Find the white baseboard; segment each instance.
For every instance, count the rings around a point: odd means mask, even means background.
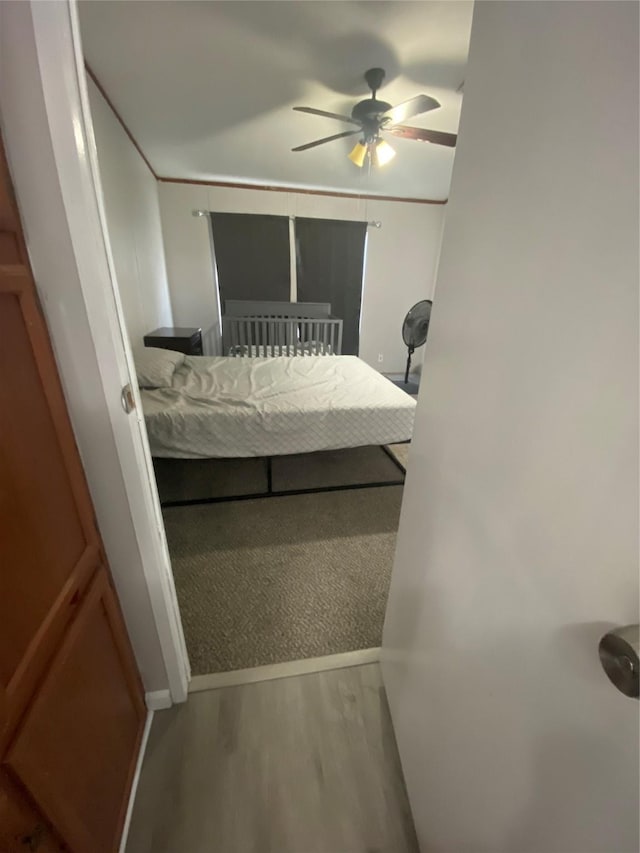
[[[133,779],[120,843],[117,853],[125,853],[125,852],[135,799],[143,762],[153,718],[153,711],[149,709],[146,719]]]
[[[170,692],[167,688],[166,690],[147,692],[145,695],[145,701],[148,711],[156,711],[170,708],[173,704]]]
[[[193,676],[189,685],[189,693],[278,679],[367,664],[379,661],[380,657],[380,648],[376,647],[339,654],[263,666],[233,671]]]

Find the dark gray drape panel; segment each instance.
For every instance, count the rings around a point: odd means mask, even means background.
[[[299,302],[330,302],[333,315],[343,320],[343,338],[342,353],[357,355],[359,346],[359,330],[365,245],[367,223],[319,219],[295,218],[297,276],[297,298]]]
[[[284,301],[290,301],[289,217],[279,216],[244,214],[211,213],[211,223],[220,294],[223,310],[225,299]]]

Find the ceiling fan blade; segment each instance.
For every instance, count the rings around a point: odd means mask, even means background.
[[[449,147],[455,147],[457,140],[457,134],[412,127],[404,125],[395,125],[391,127],[383,128],[387,132],[398,137],[437,144]]]
[[[435,99],[427,95],[421,94],[402,103],[388,110],[382,117],[388,119],[390,124],[394,124],[402,122],[417,115],[422,114],[440,107],[440,103]]]
[[[303,151],[329,142],[338,139],[347,137],[358,134],[362,131],[358,130],[353,130],[347,131],[327,137],[290,149],[294,152]]]
[[[299,107],[295,106],[293,110],[314,115],[331,118],[361,126],[361,123],[351,117],[333,113],[309,107]]]

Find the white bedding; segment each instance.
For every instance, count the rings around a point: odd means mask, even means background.
[[[174,373],[171,387],[140,391],[152,454],[159,457],[188,458],[268,456],[401,442],[411,438],[416,401],[355,356],[311,357],[240,358],[224,357],[188,357]]]

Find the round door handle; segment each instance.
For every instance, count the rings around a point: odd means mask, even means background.
[[[640,636],[640,626],[636,624],[622,627],[606,633],[599,642],[599,654],[601,663],[606,674],[612,683],[625,695],[636,699],[640,698],[640,664],[639,660]]]
[[[130,384],[126,384],[121,390],[121,404],[124,411],[128,414],[132,412],[135,408],[135,400],[132,388]]]

